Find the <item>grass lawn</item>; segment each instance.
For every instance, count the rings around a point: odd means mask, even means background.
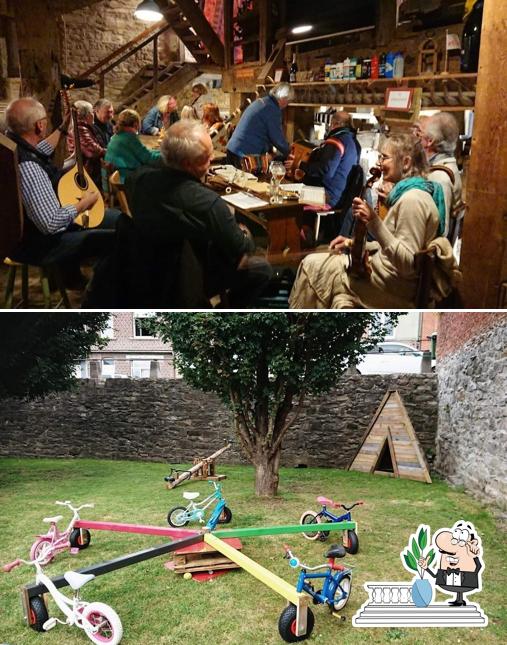
[[[431,485],[329,469],[281,469],[279,497],[268,501],[253,496],[253,468],[219,465],[218,472],[228,475],[222,487],[233,516],[231,527],[297,524],[302,511],[317,508],[316,496],[322,494],[345,503],[363,498],[365,506],[354,509],[353,516],[359,525],[360,549],[356,556],[347,556],[346,563],[355,566],[351,598],[344,611],[348,621],[340,624],[323,605],[314,607],[315,627],[309,643],[390,643],[394,640],[409,644],[507,643],[507,549],[505,533],[496,525],[492,514],[464,493],[438,481]],[[242,570],[234,571],[205,584],[185,579],[163,568],[168,556],[162,556],[99,577],[84,588],[84,599],[102,601],[114,607],[123,622],[125,644],[150,645],[161,643],[183,645],[263,645],[284,643],[278,634],[277,621],[286,601]],[[94,501],[95,509],[87,509],[82,518],[166,526],[167,509],[181,503],[184,490],[195,490],[206,496],[211,487],[205,482],[187,483],[169,492],[164,487],[163,477],[169,470],[164,464],[109,461],[0,458],[0,506],[4,523],[0,534],[0,563],[27,556],[35,534],[46,532],[42,517],[62,513],[66,522],[69,514],[53,505],[55,500],[71,499],[76,505]],[[429,524],[433,531],[463,518],[473,521],[482,538],[486,564],[482,592],[470,598],[479,602],[490,620],[487,629],[407,629],[353,629],[350,618],[368,597],[362,586],[368,580],[410,580],[410,576],[403,568],[398,554],[420,522]],[[18,590],[33,578],[31,569],[21,566],[8,574],[0,573],[0,642],[12,645],[90,643],[83,631],[59,625],[46,634],[37,633],[23,625]],[[165,542],[163,537],[94,531],[90,547],[76,555],[61,552],[45,570],[53,576]],[[283,543],[288,542],[296,554],[309,564],[322,563],[327,544],[309,541],[298,535],[243,539],[243,552],[294,585],[298,575],[283,558]],[[448,600],[448,596],[437,594],[436,601]]]

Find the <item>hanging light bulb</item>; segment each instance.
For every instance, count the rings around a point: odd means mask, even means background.
[[[163,18],[163,14],[161,13],[160,9],[155,0],[143,0],[137,7],[133,15],[138,19],[147,22],[155,22],[160,20]]]

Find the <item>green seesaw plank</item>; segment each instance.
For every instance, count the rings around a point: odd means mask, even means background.
[[[304,525],[275,526],[271,527],[254,527],[231,529],[222,529],[213,531],[213,535],[223,538],[236,537],[249,537],[267,535],[272,535],[289,534],[303,532],[331,531],[344,530],[355,530],[357,526],[356,521],[346,521],[342,522]]]

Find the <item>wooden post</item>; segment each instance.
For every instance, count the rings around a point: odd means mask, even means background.
[[[153,86],[154,102],[158,95],[158,81],[159,73],[158,64],[159,66],[158,59],[158,36],[155,36],[153,43],[153,65],[154,69]]]
[[[232,24],[233,0],[224,0],[224,65],[226,70],[230,69],[233,63],[232,48],[232,43],[234,39],[232,31]]]
[[[18,78],[20,75],[20,63],[16,27],[14,18],[5,17],[4,19],[7,54],[7,76],[11,78]]]
[[[383,47],[389,44],[394,38],[396,27],[396,0],[383,0],[377,3],[376,28],[376,47]]]
[[[507,3],[503,0],[486,0],[484,7],[475,109],[475,117],[467,191],[468,211],[464,221],[463,242],[461,257],[461,267],[464,276],[463,293],[465,308],[507,307],[507,157],[505,153],[507,146],[507,105],[502,98],[507,92],[507,77],[502,71],[507,65]]]

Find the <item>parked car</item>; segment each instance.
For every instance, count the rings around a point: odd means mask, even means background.
[[[360,374],[379,374],[402,373],[420,373],[431,370],[431,362],[424,360],[426,353],[407,344],[395,342],[382,342],[362,357],[355,367]]]

